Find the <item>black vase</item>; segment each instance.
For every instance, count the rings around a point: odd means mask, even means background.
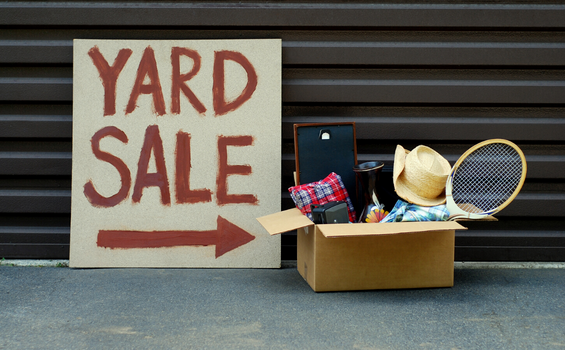
[[[375,209],[383,209],[384,207],[380,200],[378,190],[378,185],[380,174],[385,163],[376,161],[374,162],[367,162],[354,166],[353,170],[356,174],[359,195],[358,197],[360,202],[358,207],[362,208],[357,221],[361,223],[366,221],[366,219],[370,212]]]

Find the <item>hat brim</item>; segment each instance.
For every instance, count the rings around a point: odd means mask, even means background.
[[[393,166],[393,182],[396,187],[396,182],[398,178],[404,169],[405,165],[406,155],[411,152],[406,150],[400,145],[397,145],[395,152],[395,154]]]
[[[428,198],[422,197],[412,191],[407,187],[403,181],[403,177],[401,176],[394,184],[397,195],[401,198],[410,203],[416,204],[422,206],[435,206],[445,204],[446,200],[445,189],[441,195],[435,198]]]

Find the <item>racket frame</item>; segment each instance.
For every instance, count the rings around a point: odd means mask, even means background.
[[[481,142],[468,149],[456,162],[452,168],[447,180],[445,189],[446,195],[446,207],[450,214],[450,220],[463,218],[474,219],[481,219],[494,214],[502,210],[514,200],[520,191],[525,181],[527,170],[527,165],[525,157],[523,153],[519,147],[510,141],[503,139],[490,139]],[[520,180],[513,193],[506,201],[496,208],[489,211],[478,213],[473,213],[465,211],[458,206],[453,199],[452,192],[452,186],[453,177],[464,160],[472,153],[478,149],[487,145],[496,143],[500,143],[505,144],[513,148],[517,152],[521,159],[522,167],[522,174]]]

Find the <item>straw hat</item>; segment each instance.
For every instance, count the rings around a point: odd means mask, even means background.
[[[429,147],[421,145],[411,151],[406,151],[402,146],[398,145],[396,149],[395,154],[393,173],[393,183],[398,196],[411,203],[423,206],[435,206],[445,203],[445,187],[447,178],[451,170],[449,162],[438,153]]]

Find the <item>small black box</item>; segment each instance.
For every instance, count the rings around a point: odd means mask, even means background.
[[[314,204],[311,207],[312,213],[314,224],[349,223],[349,218],[347,208],[347,204],[342,201],[333,201],[322,205]]]

